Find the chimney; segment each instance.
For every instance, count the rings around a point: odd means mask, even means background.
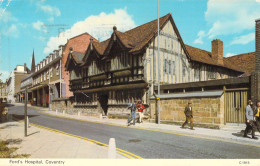
[[[27,70],[26,63],[24,63],[24,70],[26,73]]]
[[[223,66],[223,43],[220,39],[216,39],[211,42],[212,46],[212,58],[217,60],[217,64],[222,64]]]
[[[73,49],[74,48],[70,47],[70,53],[73,53]]]
[[[90,41],[90,49],[93,50],[93,38],[91,36]]]
[[[255,53],[256,61],[256,65],[255,63],[256,67],[256,72],[260,72],[260,18],[255,21],[256,22],[255,29],[255,47],[256,51]]]

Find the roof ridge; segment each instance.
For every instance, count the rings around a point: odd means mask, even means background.
[[[142,24],[134,28],[124,32],[125,33],[129,32],[130,31],[134,30],[141,27],[153,22],[158,20],[159,19],[155,19],[151,21],[144,24]],[[170,13],[167,14],[159,18],[160,19],[161,19],[168,16],[168,17],[172,14]]]
[[[211,52],[203,49],[192,46],[191,46],[187,44],[184,45],[187,46],[197,49],[207,52],[211,54],[213,54]]]
[[[226,59],[235,57],[240,56],[242,56],[246,54],[251,54],[256,52],[254,51],[252,52],[245,53],[234,55],[229,57],[225,57]]]
[[[98,40],[96,39],[91,35],[87,32],[83,32],[85,33],[82,33],[76,36],[70,38],[67,40],[71,40],[80,36],[84,35],[88,35],[92,37],[93,39]]]

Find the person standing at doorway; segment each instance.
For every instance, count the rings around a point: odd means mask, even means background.
[[[250,99],[248,102],[248,105],[246,107],[246,128],[244,132],[244,137],[247,137],[248,130],[252,130],[252,139],[256,139],[255,134],[255,127],[254,112],[252,106],[253,108],[253,103]]]
[[[192,107],[192,103],[190,102],[188,102],[188,104],[185,108],[184,112],[186,117],[186,120],[183,124],[181,128],[184,128],[187,123],[190,122],[190,129],[193,130],[194,130],[193,125],[193,116]]]
[[[135,125],[136,115],[136,107],[138,103],[138,101],[135,102],[137,103],[133,103],[130,108],[131,110],[131,116],[132,117],[128,118],[128,126],[130,126],[130,123],[133,119],[133,125]]]

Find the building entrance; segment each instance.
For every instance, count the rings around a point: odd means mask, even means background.
[[[108,94],[100,94],[98,98],[99,106],[98,104],[100,112],[102,112],[102,115],[107,115],[108,105]]]

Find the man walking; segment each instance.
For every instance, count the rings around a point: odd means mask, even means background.
[[[136,103],[134,103],[132,104],[130,110],[131,108],[131,116],[128,120],[128,126],[130,126],[130,123],[133,119],[133,125],[135,125],[136,115],[136,110],[137,100]]]
[[[254,103],[250,100],[249,99],[248,104],[246,107],[246,128],[244,132],[244,137],[247,137],[248,130],[252,130],[252,139],[256,139],[255,134],[255,127],[254,120],[255,122],[254,117],[254,112],[252,108],[253,104]]]
[[[181,128],[184,128],[187,123],[190,122],[190,129],[193,130],[194,130],[193,125],[193,115],[192,108],[192,104],[190,101],[186,107],[185,106],[185,111],[184,111],[186,118],[186,120],[183,124]]]

